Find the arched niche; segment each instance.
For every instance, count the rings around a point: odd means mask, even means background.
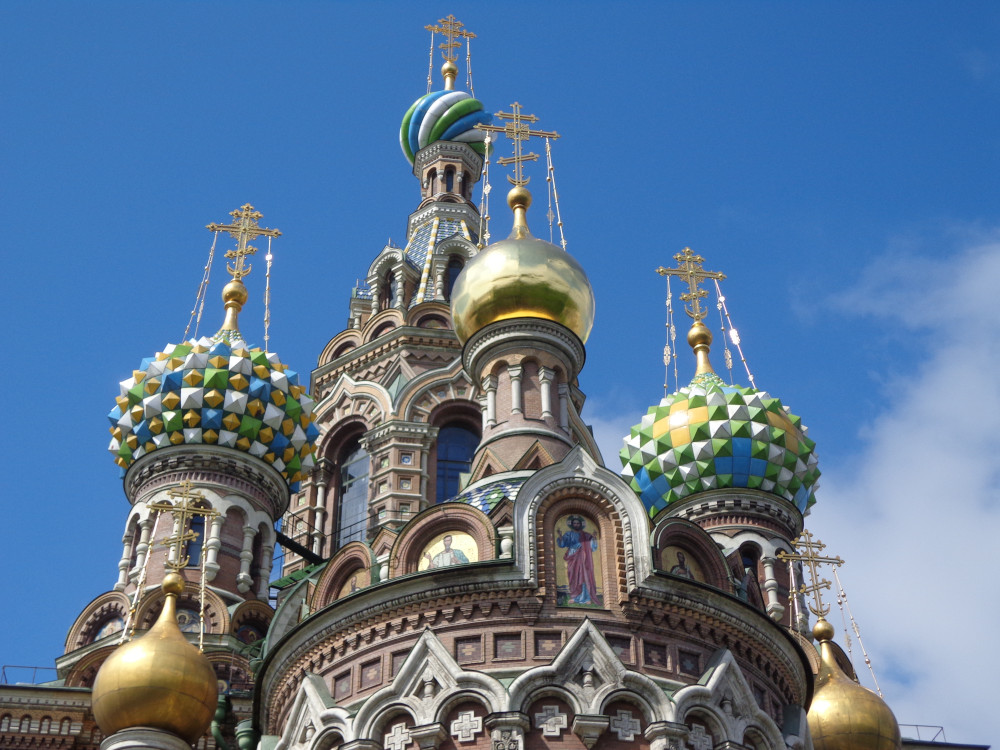
[[[111,591],[98,596],[85,608],[67,634],[65,645],[66,653],[90,644],[113,633],[108,626],[116,620],[120,620],[123,627],[131,603],[126,595],[117,591]]]
[[[447,544],[445,537],[449,535],[455,536],[460,534],[472,540],[477,558],[469,563],[495,559],[496,553],[496,532],[491,522],[481,511],[461,503],[443,503],[425,511],[410,523],[396,541],[390,559],[390,576],[395,577],[434,568],[447,567],[454,563],[447,563],[448,550],[458,550],[458,546]]]
[[[232,614],[230,630],[231,634],[243,643],[250,644],[255,642],[265,636],[269,625],[274,614],[274,610],[264,602],[259,600],[249,600],[239,604]]]
[[[198,583],[186,580],[184,588],[177,600],[177,611],[178,625],[183,632],[198,634],[200,625],[199,614],[201,589]],[[231,626],[230,616],[224,601],[213,591],[206,589],[204,593],[204,611],[205,633],[229,633]],[[154,624],[163,607],[164,595],[161,589],[146,595],[135,614],[136,630],[147,630]]]
[[[685,519],[667,518],[659,523],[654,530],[652,537],[654,565],[657,570],[679,578],[702,582],[729,593],[732,591],[727,563],[714,540],[698,525]]]
[[[339,550],[329,562],[318,580],[312,599],[310,610],[315,612],[337,600],[373,584],[372,568],[375,561],[370,548],[364,543],[355,541],[349,543]]]

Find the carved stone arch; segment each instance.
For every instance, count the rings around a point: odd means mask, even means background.
[[[236,607],[231,617],[230,633],[245,643],[252,643],[265,636],[275,611],[266,603],[260,600],[247,600]],[[250,640],[246,640],[247,628],[252,628],[259,636]]]
[[[412,421],[432,422],[432,413],[443,405],[460,402],[475,412],[478,421],[481,423],[480,408],[476,400],[478,390],[462,367],[461,361],[456,359],[445,369],[433,369],[408,381],[399,397],[397,411],[404,420]],[[437,394],[442,390],[446,393],[443,397]]]
[[[483,695],[482,690],[474,690],[467,687],[463,689],[456,689],[443,693],[443,699],[437,703],[435,716],[433,722],[442,724],[450,732],[449,722],[447,722],[448,714],[457,707],[473,703],[483,710],[484,715],[489,715],[495,711],[489,698]]]
[[[318,366],[322,366],[338,358],[347,352],[346,347],[356,348],[363,343],[363,338],[360,331],[352,328],[349,328],[330,339],[322,351],[319,357]]]
[[[385,555],[389,555],[399,535],[397,530],[386,527],[381,527],[371,541],[371,547],[372,553],[375,559],[380,559]]]
[[[130,602],[128,596],[118,591],[111,591],[100,595],[90,602],[76,620],[67,634],[65,645],[66,653],[94,642],[96,634],[110,621],[116,617],[121,617],[124,622],[130,607]]]
[[[371,425],[378,424],[388,418],[392,400],[387,390],[380,384],[367,381],[357,381],[345,374],[340,376],[327,397],[317,406],[315,420],[320,429],[329,431],[336,423],[352,417],[361,418]]]
[[[352,541],[340,549],[327,564],[319,578],[310,606],[311,612],[316,612],[336,600],[340,592],[350,579],[360,571],[368,571],[369,579],[366,585],[376,582],[371,580],[371,574],[375,561],[371,548],[359,541]]]
[[[74,664],[65,678],[65,687],[80,687],[91,688],[97,673],[103,663],[117,648],[119,644],[115,643],[90,652]]]
[[[426,325],[421,322],[425,317],[435,317],[444,321],[447,329],[452,329],[451,309],[448,303],[425,297],[424,301],[408,309],[406,313],[406,326],[433,329],[437,326]]]
[[[634,706],[646,722],[650,723],[663,719],[659,696],[655,695],[648,696],[635,690],[624,687],[616,687],[601,696],[597,714],[608,715],[608,707],[615,703],[623,702]]]
[[[495,559],[497,546],[496,531],[493,525],[483,512],[466,504],[449,502],[436,505],[423,511],[406,526],[394,544],[390,559],[390,578],[417,572],[419,567],[421,553],[434,537],[445,532],[464,532],[475,540],[480,562]]]
[[[322,678],[316,674],[306,673],[293,700],[282,731],[279,746],[287,749],[298,748],[313,750],[328,750],[338,744],[355,739],[350,715],[344,708],[337,706]]]
[[[704,582],[728,593],[732,591],[729,569],[725,558],[712,537],[695,523],[682,518],[667,518],[658,523],[653,533],[654,565],[657,569],[669,573],[673,568],[684,565],[682,561],[676,559],[666,560],[666,548],[675,548],[681,551],[700,568],[704,575]]]
[[[557,490],[568,490],[580,497],[602,498],[615,512],[615,523],[621,525],[617,543],[621,544],[622,558],[620,568],[614,571],[624,591],[631,591],[651,574],[649,520],[645,509],[638,497],[618,475],[599,465],[583,447],[577,446],[558,463],[547,467],[533,474],[518,492],[515,504],[515,543],[517,547],[517,563],[529,580],[537,582],[540,578],[539,565],[544,561],[537,545],[540,537],[538,527],[539,506]]]
[[[230,633],[231,621],[227,606],[220,596],[210,589],[204,591],[205,601],[205,614],[205,633],[222,634]],[[164,595],[160,589],[144,597],[135,615],[136,630],[147,630],[154,624],[163,607]],[[196,611],[200,608],[199,598],[201,589],[198,583],[186,580],[184,588],[177,600],[178,609],[190,609]]]
[[[383,738],[379,731],[393,716],[405,711],[417,725],[434,723],[442,714],[443,706],[454,705],[455,696],[463,696],[467,700],[476,698],[494,713],[508,710],[507,691],[496,679],[482,672],[464,670],[429,628],[423,631],[390,684],[370,696],[362,705],[354,717],[354,727],[358,737],[368,737],[381,742]]]
[[[382,747],[386,746],[385,739],[392,731],[396,725],[402,723],[409,729],[424,723],[416,718],[412,707],[406,703],[396,702],[387,706],[375,717],[366,731],[359,732],[359,739],[369,739],[379,743]]]
[[[695,748],[701,744],[697,738],[701,733],[698,729],[698,725],[702,725],[705,733],[710,734],[712,743],[710,747],[717,747],[727,742],[736,742],[730,739],[730,729],[714,709],[707,705],[694,704],[686,709],[683,713],[678,711],[679,722],[689,726],[689,735],[688,745]]]
[[[386,246],[376,257],[369,268],[367,276],[367,281],[369,288],[375,289],[382,276],[389,270],[397,271],[401,270],[403,264],[403,250],[400,248]]]

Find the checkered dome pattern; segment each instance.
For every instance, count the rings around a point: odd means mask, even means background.
[[[298,375],[280,362],[276,354],[249,347],[239,338],[217,340],[205,337],[178,345],[168,345],[163,351],[143,360],[130,378],[121,382],[116,407],[108,414],[112,436],[109,449],[124,472],[138,458],[165,446],[185,444],[214,444],[249,453],[276,468],[295,492],[297,483],[313,469],[315,441],[319,433],[313,422],[313,401],[298,382]]]
[[[814,492],[820,475],[814,442],[808,438],[799,418],[766,392],[725,384],[714,372],[694,378],[690,385],[663,399],[658,406],[651,407],[640,423],[631,429],[620,455],[623,466],[622,476],[639,495],[651,518],[672,503],[678,502],[697,492],[718,488],[751,488],[773,493],[793,503],[803,512],[815,502]]]

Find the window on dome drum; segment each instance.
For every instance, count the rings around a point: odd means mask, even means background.
[[[454,188],[455,169],[453,167],[449,167],[445,170],[446,184],[446,192],[453,192]]]
[[[395,306],[398,284],[394,271],[388,271],[385,276],[380,294],[379,306],[381,310],[389,309]]]
[[[479,434],[461,424],[450,424],[440,428],[437,439],[437,457],[436,502],[440,503],[456,496],[459,491],[460,475],[469,471],[474,454],[479,442]]]
[[[451,300],[453,288],[464,266],[462,259],[458,256],[452,255],[449,260],[446,270],[445,293],[445,299],[449,301]]]
[[[369,477],[369,456],[360,444],[359,439],[355,438],[344,448],[339,465],[339,481],[338,492],[339,508],[337,542],[339,548],[351,541],[364,539],[366,528],[367,504]]]
[[[190,531],[196,533],[197,537],[190,540],[186,546],[186,555],[189,557],[187,567],[196,567],[200,565],[201,555],[204,546],[205,524],[205,516],[193,516],[190,522]]]

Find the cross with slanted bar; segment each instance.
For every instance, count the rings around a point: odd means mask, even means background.
[[[802,585],[799,589],[800,594],[811,593],[815,603],[809,605],[810,611],[818,617],[823,617],[830,612],[830,606],[822,604],[821,590],[831,588],[831,582],[820,578],[817,567],[821,564],[842,565],[844,561],[839,557],[825,557],[818,554],[827,546],[818,540],[814,540],[812,534],[808,530],[804,529],[794,544],[795,548],[803,551],[798,554],[789,554],[782,551],[777,554],[777,558],[786,562],[800,561],[806,563],[813,583],[809,586]]]
[[[482,124],[476,125],[477,129],[489,132],[504,133],[513,143],[514,156],[496,159],[498,163],[505,166],[513,163],[515,167],[515,176],[507,178],[512,185],[519,186],[527,185],[531,178],[525,179],[523,175],[523,162],[528,161],[535,161],[539,160],[539,155],[534,153],[523,154],[522,142],[533,136],[556,139],[560,137],[558,133],[554,131],[531,130],[529,123],[537,122],[539,118],[534,115],[524,115],[521,111],[522,107],[517,101],[511,105],[512,112],[498,112],[494,114],[498,119],[510,121],[503,126],[497,126]]]
[[[178,531],[160,542],[166,546],[173,546],[172,560],[168,558],[167,566],[175,570],[185,568],[190,561],[189,555],[181,555],[185,544],[198,538],[199,534],[187,527],[189,519],[195,516],[204,516],[212,519],[220,514],[215,509],[198,507],[196,503],[206,500],[202,493],[193,489],[192,481],[182,481],[178,489],[172,489],[167,492],[169,497],[177,499],[177,503],[161,502],[148,503],[148,509],[160,512],[172,512]]]
[[[445,61],[454,62],[458,59],[454,51],[462,45],[456,38],[465,38],[469,39],[476,38],[476,34],[464,29],[464,24],[456,19],[454,15],[450,14],[445,18],[439,20],[437,25],[426,25],[425,29],[434,33],[443,33],[447,40],[439,45]]]
[[[257,248],[249,245],[249,241],[259,236],[277,237],[282,235],[278,229],[259,228],[258,221],[263,216],[249,203],[229,213],[235,220],[232,224],[224,225],[213,223],[206,225],[208,229],[215,232],[226,231],[234,238],[238,240],[237,248],[224,253],[227,259],[235,260],[235,264],[227,264],[227,270],[234,279],[238,281],[250,273],[253,267],[249,264],[244,265],[245,257],[256,253]]]
[[[689,291],[681,294],[680,297],[683,301],[691,303],[690,307],[685,306],[685,310],[689,316],[697,322],[702,320],[708,312],[702,309],[699,300],[707,296],[707,290],[700,288],[700,282],[707,279],[723,280],[727,277],[721,272],[704,271],[702,267],[704,260],[702,256],[694,254],[689,247],[685,247],[682,252],[673,256],[678,263],[678,267],[674,269],[668,269],[661,266],[655,270],[660,276],[676,276],[682,278],[688,285]]]

